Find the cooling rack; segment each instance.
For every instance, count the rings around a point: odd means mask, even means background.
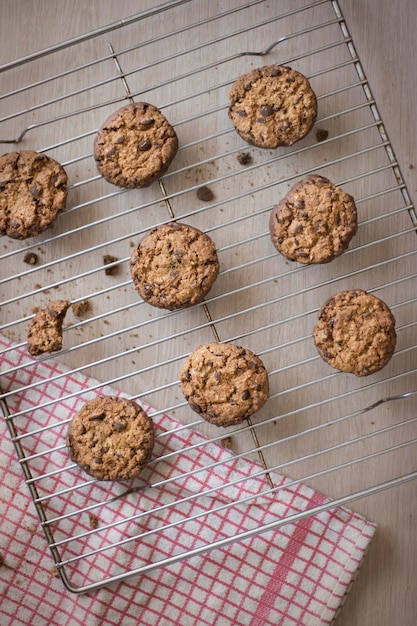
[[[68,207],[53,227],[34,240],[4,242],[1,258],[1,290],[2,378],[15,381],[1,398],[2,409],[60,577],[70,591],[83,592],[247,538],[325,508],[346,504],[417,477],[415,461],[416,307],[416,214],[369,85],[338,3],[330,1],[232,2],[223,10],[201,0],[180,0],[158,5],[99,29],[3,66],[0,136],[4,151],[27,148],[46,152],[65,166],[70,182]],[[75,469],[65,451],[65,432],[72,403],[109,389],[129,395],[148,407],[155,420],[166,414],[173,417],[171,434],[180,436],[192,429],[203,437],[184,456],[212,444],[229,448],[224,463],[245,457],[255,461],[265,481],[264,495],[275,493],[280,472],[330,496],[324,504],[213,543],[203,537],[197,546],[141,559],[140,550],[147,540],[194,522],[184,513],[166,528],[159,508],[143,497],[158,488],[170,489],[172,507],[215,492],[189,494],[180,488],[190,474],[198,481],[198,471],[190,469],[150,484],[145,476],[132,484],[97,484]],[[149,228],[172,219],[187,222],[210,234],[217,246],[222,271],[204,304],[172,313],[154,309],[140,300],[132,286],[128,266],[131,249]],[[274,249],[268,235],[269,211],[296,179],[313,172],[326,176],[355,196],[359,214],[359,231],[346,254],[323,267],[302,267],[285,261]],[[318,97],[319,114],[314,130],[294,147],[269,151],[246,146],[232,128],[227,115],[227,91],[240,74],[267,62],[290,65],[307,75]],[[182,364],[194,346],[212,340],[242,344],[261,356],[270,374],[270,396],[265,406],[243,425],[223,430],[205,423],[192,413],[181,395],[177,377]],[[364,288],[389,304],[396,318],[398,338],[395,354],[387,367],[363,381],[334,371],[319,359],[310,336],[321,304],[339,289]],[[158,106],[175,126],[180,142],[179,154],[161,181],[144,190],[117,190],[99,177],[91,155],[96,130],[106,116],[129,100],[146,100]],[[58,357],[63,369],[55,369],[56,354],[35,360],[25,351],[26,325],[36,309],[57,298],[90,306],[81,316],[69,311],[64,330],[64,346]],[[163,447],[168,433],[159,432],[152,468],[176,458]],[[46,396],[52,385],[66,379],[82,380],[81,387]],[[22,402],[27,391],[40,398],[35,412]],[[196,195],[201,186],[208,186],[213,197],[203,201]],[[49,374],[44,381],[32,377],[41,364]],[[97,556],[113,563],[111,570],[97,568]],[[209,525],[216,499],[202,515]],[[17,110],[16,97],[24,95],[26,107]],[[28,252],[37,256],[35,265],[24,263]],[[124,532],[131,521],[137,522],[135,532]]]

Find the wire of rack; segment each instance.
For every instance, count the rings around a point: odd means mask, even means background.
[[[274,3],[234,1],[221,13],[200,0],[180,0],[160,5],[0,67],[7,90],[1,97],[0,143],[47,152],[64,164],[70,178],[69,205],[54,227],[32,241],[9,241],[1,258],[1,334],[7,338],[1,351],[2,375],[19,381],[1,396],[2,409],[59,574],[70,591],[83,592],[244,539],[335,506],[344,505],[417,477],[415,463],[403,451],[415,445],[416,345],[416,272],[409,272],[416,257],[417,217],[363,68],[337,1],[327,0]],[[128,485],[97,484],[80,473],[66,455],[67,407],[109,387],[148,405],[154,420],[167,413],[175,417],[175,429],[157,434],[159,452],[149,466],[173,462],[178,454],[163,448],[168,437],[193,428],[204,436],[184,451],[192,455],[208,444],[231,445],[230,460],[253,458],[258,462],[258,476],[266,478],[264,495],[277,492],[276,473],[288,474],[294,483],[305,482],[330,496],[324,504],[214,543],[202,540],[198,546],[144,562],[126,559],[106,578],[88,568],[91,559],[119,551],[195,521],[185,515],[164,525],[162,508],[140,498],[159,488],[172,489],[171,507],[220,494],[217,488],[189,493],[181,487],[185,479],[203,470],[192,469],[149,483],[145,478]],[[216,243],[222,272],[206,300],[193,308],[172,312],[155,310],[137,297],[128,271],[131,248],[151,227],[172,220],[189,222],[208,233]],[[324,267],[301,267],[281,259],[268,238],[269,211],[294,181],[309,173],[322,173],[354,195],[360,218],[359,230],[348,252]],[[243,144],[227,118],[227,92],[237,76],[258,64],[288,64],[307,75],[318,97],[319,115],[314,130],[300,143],[286,149],[262,150]],[[268,368],[271,389],[268,401],[258,414],[226,432],[193,415],[179,391],[178,374],[183,361],[195,346],[212,340],[242,344],[260,355]],[[320,305],[334,292],[354,286],[379,294],[390,306],[397,320],[398,342],[392,361],[379,373],[361,381],[334,371],[320,361],[310,336]],[[168,173],[147,190],[117,190],[97,175],[92,156],[92,143],[98,127],[107,114],[128,100],[147,100],[157,105],[174,125],[180,139],[180,150]],[[54,291],[75,304],[89,302],[89,311],[65,325],[61,367],[43,381],[31,377],[39,363],[53,363],[51,354],[35,360],[25,351],[27,322]],[[45,398],[45,386],[68,377],[87,376],[88,387]],[[18,401],[28,390],[43,397],[35,412]],[[106,520],[96,529],[82,521],[89,513]],[[22,258],[33,251],[41,261],[24,269]],[[198,199],[197,192],[204,184],[214,193],[209,201]],[[212,509],[200,515],[205,516],[237,502],[219,503],[213,498]],[[24,93],[29,106],[16,112],[15,97]],[[124,501],[126,513],[116,518],[112,506]],[[131,521],[137,522],[137,533],[124,535],[123,530]],[[236,14],[244,15],[247,27],[236,29]],[[209,23],[219,33],[215,39],[207,35]],[[166,31],[175,10],[175,30]],[[106,253],[114,257],[110,265],[103,263]],[[221,489],[234,489],[238,479]]]

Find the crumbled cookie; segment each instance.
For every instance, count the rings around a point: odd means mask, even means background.
[[[69,426],[67,436],[67,445],[70,457],[76,464],[88,474],[100,480],[108,481],[113,480],[126,480],[138,476],[150,459],[154,444],[154,429],[152,420],[138,403],[124,398],[108,396],[101,396],[88,401],[72,419]]]
[[[67,197],[67,175],[64,169],[58,162],[44,154],[29,150],[9,152],[0,157],[0,235],[6,235],[15,239],[24,239],[38,235],[51,225],[61,211],[65,209]]]
[[[294,185],[286,195],[271,211],[269,225],[271,240],[278,251],[284,256],[290,260],[305,264],[326,263],[343,253],[347,249],[352,237],[357,233],[357,212],[354,199],[348,194],[324,177],[317,175],[309,175]]]
[[[162,113],[153,105],[143,102],[129,104],[120,108],[106,119],[98,131],[94,144],[94,156],[98,170],[105,180],[120,187],[129,188],[142,188],[150,185],[167,171],[178,150],[178,139],[174,129]]]
[[[321,308],[313,334],[314,342],[322,359],[335,369],[362,377],[376,372],[383,368],[389,361],[394,353],[396,342],[395,319],[388,306],[377,297],[359,289],[340,292],[331,297]]]
[[[180,372],[180,377],[182,393],[189,404],[191,409],[216,426],[227,426],[238,424],[260,409],[267,400],[269,389],[268,375],[265,367],[260,358],[249,350],[232,344],[211,343],[198,346],[188,358]]]
[[[50,301],[46,308],[39,310],[28,324],[27,333],[27,338],[28,350],[31,355],[36,356],[48,352],[54,352],[62,349],[63,331],[63,322],[67,311],[71,303],[63,300]]]
[[[275,64],[254,69],[239,77],[233,85],[229,93],[229,116],[238,134],[248,143],[261,148],[276,148],[280,146],[289,146],[305,137],[313,127],[317,114],[317,100],[308,80],[304,75],[288,67]]]
[[[171,222],[152,229],[139,243],[131,255],[130,264],[132,279],[136,290],[145,301],[154,306],[171,310],[192,306],[202,301],[210,290],[219,273],[219,263],[215,246],[211,238],[200,230],[185,224]]]

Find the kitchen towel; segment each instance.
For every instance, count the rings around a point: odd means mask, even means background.
[[[0,423],[0,624],[4,626],[25,624],[66,626],[129,625],[154,626],[319,626],[332,623],[354,580],[375,531],[375,525],[343,506],[322,511],[273,529],[274,521],[328,502],[324,496],[305,485],[274,472],[267,478],[260,465],[208,440],[170,415],[155,413],[156,442],[155,455],[141,478],[130,484],[97,483],[71,464],[64,445],[68,421],[86,400],[97,395],[120,395],[120,392],[61,365],[53,359],[34,361],[25,350],[0,336],[1,387],[13,420],[50,527],[74,588],[195,548],[196,555],[110,584],[92,592],[79,594],[68,591],[59,577],[4,419]],[[221,542],[232,535],[243,535],[240,539],[208,551],[198,551],[205,542]],[[245,532],[270,523],[268,531],[244,537]],[[140,402],[152,416],[154,410]]]

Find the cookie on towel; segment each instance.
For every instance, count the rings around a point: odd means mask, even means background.
[[[27,330],[27,338],[28,350],[31,355],[36,356],[46,353],[58,351],[62,349],[63,333],[63,324],[66,313],[70,306],[70,302],[63,300],[56,300],[48,303],[47,307],[39,310],[31,320],[28,325]]]
[[[72,419],[69,426],[67,436],[67,445],[71,460],[90,475],[100,480],[126,480],[138,476],[150,458],[154,444],[154,429],[152,420],[146,413],[139,404],[131,400],[119,397],[101,396],[87,402]]]

